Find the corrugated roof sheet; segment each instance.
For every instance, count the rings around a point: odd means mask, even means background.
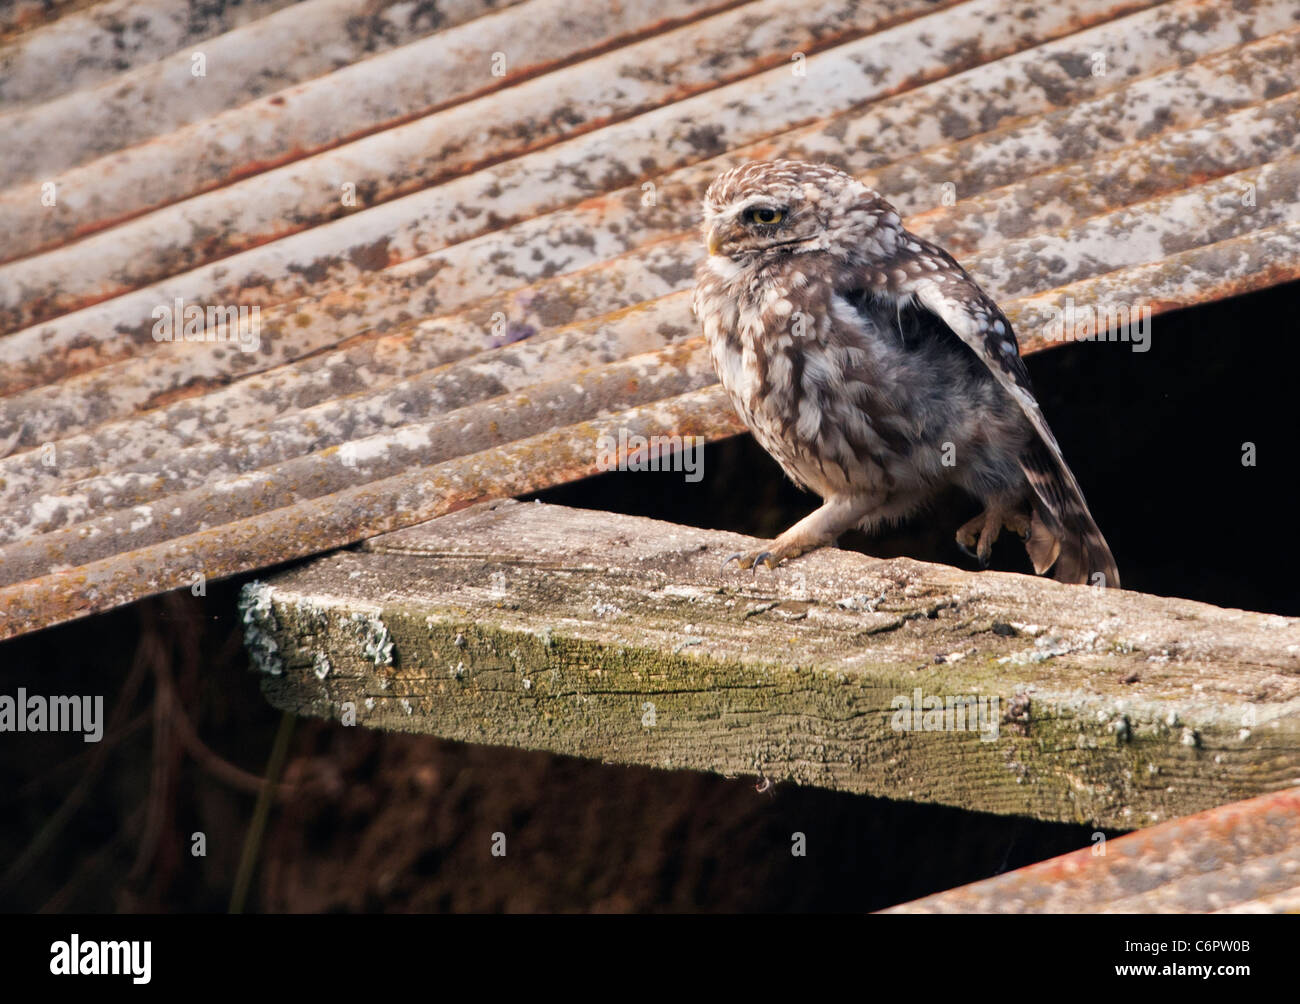
[[[1144,303],[1158,312],[1300,277],[1300,8],[1291,0],[1068,0],[1058,3],[958,0],[634,0],[624,3],[326,0],[247,2],[196,20],[180,0],[148,0],[139,39],[120,26],[128,4],[105,0],[36,24],[20,4],[0,27],[0,454],[0,591],[0,638],[209,578],[235,574],[419,522],[482,498],[520,493],[595,473],[601,431],[727,436],[741,429],[713,376],[689,311],[699,197],[715,173],[749,158],[787,156],[833,162],[883,191],[921,233],[950,247],[1008,310],[1026,352],[1042,348],[1045,311],[1066,301]],[[156,309],[187,305],[259,308],[257,343],[155,341]],[[131,39],[118,63],[101,51],[108,36]]]
[[[1292,788],[1176,819],[1001,875],[930,896],[883,911],[889,913],[1291,913],[1300,909],[1300,788]]]

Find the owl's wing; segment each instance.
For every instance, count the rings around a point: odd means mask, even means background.
[[[942,265],[938,270],[923,272],[900,284],[899,293],[911,295],[918,309],[929,311],[974,352],[1002,387],[1020,407],[1039,439],[1020,459],[1021,468],[1039,504],[1033,507],[1052,537],[1031,538],[1029,550],[1039,573],[1055,564],[1054,576],[1062,581],[1088,582],[1095,571],[1103,574],[1106,585],[1119,587],[1119,576],[1112,554],[1090,513],[1079,484],[1070,469],[1036,399],[1011,324],[991,297],[941,248],[921,241],[925,254]]]

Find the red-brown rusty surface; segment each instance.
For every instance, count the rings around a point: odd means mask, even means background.
[[[5,258],[21,257],[137,214],[257,174],[264,176],[184,208],[184,225],[215,235],[194,253],[205,261],[348,213],[330,179],[349,179],[366,205],[377,204],[488,162],[512,156],[738,79],[785,60],[785,50],[817,51],[934,8],[934,0],[889,0],[866,7],[860,0],[764,0],[662,35],[669,25],[733,6],[738,0],[654,0],[606,6],[597,18],[566,0],[536,0],[524,8],[482,18],[177,130],[157,140],[62,173],[65,198],[82,198],[74,214],[49,214],[40,204],[37,181],[13,189],[0,200],[0,212],[13,215],[20,239],[2,252]],[[161,249],[157,234],[176,229],[177,212],[138,225],[142,247],[152,254]],[[259,206],[259,213],[236,229],[224,225],[235,201]],[[482,67],[495,51],[503,54],[502,76],[483,76]],[[611,82],[599,102],[590,101],[592,76]],[[518,18],[527,10],[530,30],[522,46]],[[159,260],[152,275],[172,274],[172,261]],[[269,176],[262,172],[292,160],[299,163]],[[518,84],[504,102],[494,92]],[[559,64],[589,57],[570,68]]]
[[[65,93],[91,87],[131,69],[163,59],[185,46],[195,45],[303,0],[244,0],[240,3],[196,4],[189,0],[52,0],[9,0],[0,7],[0,108],[7,110],[43,103]],[[74,3],[86,9],[61,17],[46,30],[15,35],[11,42],[6,36],[14,28],[34,26],[56,7],[71,9]]]
[[[0,40],[7,40],[11,37],[34,28],[68,14],[78,9],[103,4],[105,0],[12,0],[0,9]]]
[[[328,274],[347,263],[363,272],[378,269],[518,220],[669,170],[786,128],[1006,55],[1035,43],[1077,31],[1098,17],[1143,6],[1145,0],[1063,0],[1046,8],[1029,0],[971,0],[808,57],[803,77],[783,65],[692,97],[666,89],[657,108],[547,147],[529,159],[526,138],[550,126],[532,113],[513,123],[514,100],[493,102],[487,107],[458,106],[402,127],[410,142],[395,141],[387,132],[359,141],[363,149],[344,147],[135,220],[71,246],[8,264],[0,275],[0,330],[26,325],[128,292],[157,278],[200,266],[222,254],[272,242],[268,253],[247,252],[263,281],[281,279],[267,291],[272,296],[305,293],[323,274],[301,274],[282,260],[272,265],[265,258],[299,246],[283,238],[338,213],[341,184],[353,182],[359,208],[395,174],[421,169],[412,160],[452,158],[447,167],[465,171],[484,162],[482,157],[456,158],[483,127],[500,132],[505,168],[463,174],[452,180],[308,231],[315,267]],[[1211,0],[1179,1],[1181,18],[1160,7],[1149,12],[1148,23],[1112,28],[1112,36],[1084,41],[1126,53],[1133,76],[1178,59],[1165,40],[1178,27],[1205,46],[1242,40],[1239,26],[1221,35],[1222,18],[1205,19]],[[623,67],[615,51],[582,83],[598,87],[598,109],[629,73],[642,90],[639,65]],[[517,88],[525,111],[572,117],[584,113],[565,104],[550,105],[549,76]],[[210,293],[225,302],[267,302],[264,294],[245,288],[254,278],[225,260],[226,282]],[[1250,14],[1251,32],[1275,30],[1294,21],[1292,0],[1260,0],[1264,11]],[[449,143],[436,127],[451,117]],[[332,257],[319,245],[342,239]],[[557,72],[567,78],[578,72],[571,66]],[[1023,70],[1015,79],[1023,87],[1029,75]],[[526,140],[509,140],[512,130]]]
[[[599,471],[596,442],[603,436],[653,436],[670,429],[678,435],[718,439],[744,430],[718,385],[678,397],[514,442],[509,445],[373,481],[361,476],[354,487],[185,535],[164,534],[162,542],[0,588],[0,638],[124,603],[148,594],[192,585],[198,576],[213,578],[281,562],[289,555],[309,554],[424,521],[485,499],[514,495],[590,476]],[[362,442],[355,466],[364,475],[371,458]]]
[[[1159,46],[1176,32],[1182,52],[1224,42],[1219,35],[1196,33],[1201,5],[1182,2],[1137,15],[986,65],[790,133],[660,174],[663,123],[648,116],[540,151],[232,257],[0,340],[0,392],[47,382],[151,346],[149,311],[179,295],[193,302],[258,303],[263,309],[298,298],[329,299],[330,340],[392,321],[380,314],[393,281],[403,282],[397,314],[436,316],[483,295],[577,268],[690,229],[698,211],[699,193],[716,173],[738,160],[782,154],[834,161],[854,173],[907,161],[1023,117],[1040,117],[992,137],[995,144],[978,158],[979,176],[961,168],[975,152],[965,148],[952,157],[957,196],[1118,147],[1295,89],[1296,35],[1219,50],[1202,65],[1145,77],[1163,65],[1178,67],[1179,59]],[[1071,61],[1081,45],[1115,53],[1129,50],[1131,66],[1096,78]],[[888,189],[908,213],[943,205],[944,186],[930,178],[918,192]],[[292,304],[295,336],[314,334],[310,305]],[[296,346],[296,340],[277,339],[280,354],[266,361],[273,366]],[[656,186],[653,212],[642,205],[646,182]],[[502,229],[507,208],[524,219]],[[694,118],[684,117],[690,135],[699,133]],[[614,179],[612,191],[602,192],[600,178]],[[1291,7],[1276,23],[1295,22]],[[1192,92],[1199,100],[1170,101]],[[446,249],[427,250],[436,238]],[[390,257],[405,264],[385,269]],[[578,204],[557,210],[553,202]],[[353,298],[359,284],[366,298]]]
[[[1189,815],[987,880],[934,895],[884,911],[891,913],[1226,913],[1293,911],[1300,907],[1300,787]]]
[[[248,23],[236,23],[232,30],[207,37],[199,21],[193,34],[163,57],[138,64],[95,85],[59,95],[42,103],[14,109],[0,105],[0,133],[9,149],[22,155],[0,158],[0,185],[28,179],[52,180],[69,167],[147,141],[270,92],[294,85],[510,4],[511,0],[303,0]],[[38,90],[46,79],[93,52],[97,32],[86,30],[78,58],[49,43],[62,30],[58,22],[7,43],[9,53],[40,41],[37,50],[53,49],[48,62],[41,52],[38,72],[26,90]],[[132,33],[114,33],[110,24],[109,35],[131,48]],[[97,8],[84,12],[91,22],[104,13]]]
[[[1005,306],[1027,352],[1049,347],[1048,311],[1065,302],[1145,305],[1155,313],[1300,278],[1300,11],[1291,0],[1074,0],[1050,5],[1012,0],[817,0],[653,0],[589,6],[556,0],[458,0],[436,6],[369,4],[370,21],[345,17],[350,0],[266,1],[230,22],[177,23],[177,0],[145,0],[143,35],[115,74],[88,49],[64,88],[39,101],[39,52],[75,52],[121,18],[120,0],[106,0],[0,36],[0,125],[20,140],[41,120],[58,138],[38,152],[0,143],[0,214],[6,239],[0,255],[0,385],[0,638],[206,578],[236,574],[370,537],[485,498],[520,493],[593,473],[598,434],[625,426],[645,434],[728,436],[740,427],[717,388],[689,309],[700,196],[713,175],[739,161],[776,155],[831,161],[879,188],[909,217],[910,227],[949,246]],[[181,297],[186,304],[259,309],[256,343],[155,341],[155,311]],[[299,32],[336,24],[335,54],[287,52],[262,84],[223,77],[221,53],[245,69],[284,18]],[[210,93],[166,92],[167,74],[199,47],[208,54]],[[127,117],[118,133],[75,129],[75,104]],[[59,199],[40,204],[47,165]],[[151,104],[166,94],[175,107],[158,119]],[[355,205],[339,202],[344,183],[355,186]]]

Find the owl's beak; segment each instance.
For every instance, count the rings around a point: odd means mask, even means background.
[[[721,246],[721,239],[716,227],[709,230],[707,240],[708,251],[710,255],[719,255]]]

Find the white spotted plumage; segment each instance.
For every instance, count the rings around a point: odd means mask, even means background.
[[[790,161],[746,163],[716,178],[704,200],[704,227],[710,253],[698,271],[694,301],[720,381],[752,434],[796,482],[822,496],[824,505],[778,538],[768,550],[737,556],[745,567],[758,561],[772,564],[829,543],[853,525],[866,529],[909,515],[954,483],[983,503],[985,511],[958,530],[958,542],[972,544],[983,562],[1003,525],[1021,531],[1036,571],[1072,582],[1119,583],[1113,560],[1036,401],[1010,325],[995,304],[944,250],[904,230],[898,213],[873,190],[833,167]]]

